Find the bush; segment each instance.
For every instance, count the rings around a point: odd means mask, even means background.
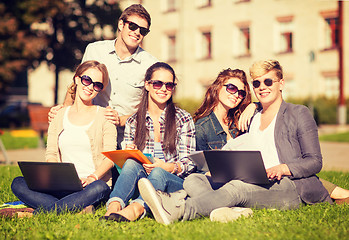
[[[337,124],[337,116],[338,100],[333,98],[331,99],[324,97],[320,97],[312,100],[310,98],[302,99],[289,99],[286,101],[291,102],[297,104],[301,104],[306,106],[311,110],[313,107],[314,117],[318,125],[323,124]],[[346,107],[349,109],[349,99],[347,99],[346,102]],[[347,111],[347,124],[349,121],[349,110],[348,110]]]
[[[299,104],[307,106],[312,112],[313,110],[314,117],[318,125],[323,124],[337,124],[337,117],[338,99],[329,99],[325,97],[320,97],[312,100],[309,98],[302,99],[300,98],[287,99],[287,101],[295,104]],[[202,99],[198,100],[199,99],[190,99],[187,98],[183,99],[179,99],[176,101],[178,106],[187,111],[193,115],[198,108],[202,102]],[[347,112],[347,123],[349,123],[349,99],[346,100]]]
[[[185,98],[187,99],[178,99],[176,102],[179,107],[187,111],[193,116],[193,115],[197,109],[198,109],[202,102],[202,100],[195,99],[191,99]]]

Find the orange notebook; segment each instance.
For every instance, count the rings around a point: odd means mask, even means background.
[[[141,163],[144,164],[152,164],[152,162],[139,150],[115,150],[113,151],[102,152],[102,154],[103,154],[111,160],[117,165],[118,165],[121,169],[124,164],[126,160],[130,158],[136,160]]]

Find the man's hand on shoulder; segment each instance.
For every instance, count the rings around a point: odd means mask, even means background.
[[[64,105],[61,104],[57,105],[53,107],[52,106],[48,114],[48,119],[49,123],[53,120],[59,110],[63,108],[63,106]]]
[[[120,118],[117,111],[113,109],[109,106],[107,106],[106,109],[105,114],[104,114],[106,119],[112,123],[113,124],[117,126],[121,125],[120,124]]]

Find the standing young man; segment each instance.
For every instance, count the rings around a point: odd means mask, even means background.
[[[149,66],[150,66],[158,60],[140,47],[141,42],[148,33],[151,23],[151,17],[145,8],[139,4],[133,4],[124,10],[118,21],[117,39],[113,40],[107,40],[94,42],[89,44],[86,49],[83,57],[82,62],[89,60],[95,60],[106,65],[109,73],[110,78],[109,85],[98,96],[94,101],[95,104],[105,107],[109,105],[106,117],[118,126],[118,145],[123,138],[124,126],[127,118],[135,112],[136,107],[140,101],[140,97],[144,83],[144,75]],[[56,113],[62,106],[62,104],[52,108],[49,115],[50,120],[54,117]],[[68,93],[63,105],[71,105],[73,101]]]
[[[156,220],[161,223],[168,224],[178,219],[189,220],[208,215],[215,209],[223,207],[233,207],[238,206],[264,208],[292,209],[297,208],[303,203],[312,204],[320,202],[332,202],[328,193],[316,175],[322,169],[322,159],[318,137],[317,126],[309,111],[305,106],[292,104],[284,102],[282,98],[282,91],[284,87],[284,82],[282,69],[278,61],[272,60],[267,60],[254,63],[250,70],[254,92],[263,109],[254,116],[251,123],[249,134],[255,146],[259,146],[262,155],[268,178],[275,180],[271,183],[264,186],[246,183],[239,180],[233,180],[216,189],[212,189],[211,185],[207,177],[201,174],[193,174],[187,177],[184,182],[184,189],[186,193],[178,192],[169,194],[156,191],[146,178],[139,181],[139,189],[144,200],[151,209]]]

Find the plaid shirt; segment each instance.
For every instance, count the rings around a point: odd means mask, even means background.
[[[177,131],[176,152],[173,154],[164,152],[164,148],[163,143],[165,127],[165,111],[163,111],[160,117],[159,121],[160,125],[161,143],[162,148],[166,162],[177,162],[180,164],[182,171],[176,174],[183,178],[191,173],[195,169],[195,165],[188,157],[189,154],[196,150],[195,137],[195,126],[191,115],[187,112],[177,107],[176,108],[176,126]],[[149,136],[146,141],[145,148],[141,151],[154,155],[154,127],[153,122],[148,112],[147,111],[146,118],[146,126],[148,130]],[[125,127],[124,137],[124,141],[123,146],[133,143],[136,129],[136,114],[133,114],[127,121]]]

